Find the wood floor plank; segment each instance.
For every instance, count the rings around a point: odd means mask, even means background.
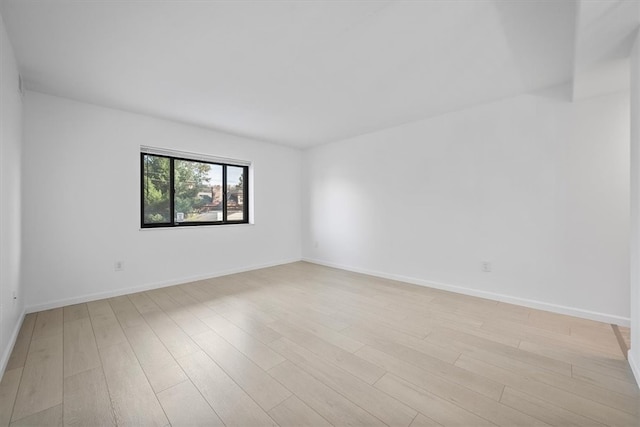
[[[233,315],[242,314],[242,318],[248,318],[265,325],[267,325],[279,319],[278,317],[264,310],[265,307],[254,303],[248,300],[243,300],[236,296],[230,296],[225,298],[225,302],[219,301],[214,302],[208,301],[204,302],[210,305],[216,313],[228,319],[228,315]]]
[[[385,339],[390,342],[414,349],[430,356],[448,363],[454,363],[460,354],[459,351],[449,349],[445,347],[424,340],[418,339],[412,336],[382,325],[370,322],[355,322],[347,329],[351,331],[357,330],[356,334],[351,333],[350,336],[357,336],[359,335],[371,337],[372,335],[378,338]]]
[[[405,321],[408,323],[415,323],[424,325],[425,330],[431,330],[431,327],[437,325],[446,325],[457,328],[466,329],[480,329],[486,318],[467,313],[451,312],[444,310],[438,310],[438,306],[432,307],[427,311],[423,305],[420,310],[415,310],[408,313]],[[388,307],[398,310],[404,310],[403,306],[395,305]]]
[[[115,315],[123,329],[144,325],[145,322],[141,315],[131,302],[127,296],[121,296],[117,297],[111,298],[108,301]]]
[[[139,293],[129,294],[128,297],[139,313],[143,315],[150,313],[161,311],[161,309],[145,292],[141,292]]]
[[[31,340],[58,335],[61,335],[63,331],[63,309],[61,308],[43,311],[38,313],[36,319]]]
[[[640,401],[637,395],[633,396],[629,396],[618,392],[605,389],[578,378],[567,377],[560,375],[554,375],[547,372],[533,372],[528,377],[542,383],[567,391],[577,396],[580,396],[635,415],[639,413]],[[501,366],[507,369],[507,366]]]
[[[502,334],[510,336],[516,336],[531,342],[545,344],[550,344],[557,347],[571,349],[582,349],[595,352],[623,360],[624,358],[618,347],[601,343],[597,340],[591,340],[585,339],[571,335],[560,335],[547,331],[525,325],[515,325],[504,322],[492,322],[483,324],[482,328]],[[613,343],[613,332],[611,332],[612,339],[611,343]]]
[[[215,315],[201,320],[207,325],[217,334],[223,338],[264,370],[267,370],[276,365],[284,361],[283,357],[273,351],[267,346],[221,316]]]
[[[21,419],[62,403],[63,381],[63,337],[61,332],[59,335],[48,335],[41,338],[32,340],[23,372],[12,416],[12,421]],[[60,310],[60,325],[62,322],[62,310]]]
[[[215,363],[219,366],[250,396],[266,411],[270,410],[289,397],[291,393],[283,387],[262,369],[256,365],[215,332],[210,331],[193,337],[196,342]]]
[[[351,302],[336,300],[338,301],[332,301],[331,306],[335,307],[335,312],[331,315],[335,316],[338,313],[344,313],[344,316],[336,318],[341,319],[346,324],[341,330],[350,325],[354,318],[369,321],[376,321],[403,332],[421,339],[425,337],[430,331],[430,327],[424,324],[415,324],[406,321],[407,314],[401,310],[384,308],[371,308],[355,302]]]
[[[344,335],[333,329],[325,326],[318,322],[311,321],[302,316],[292,313],[281,317],[287,321],[306,331],[331,344],[348,352],[355,352],[365,344],[363,343]]]
[[[165,292],[170,288],[162,288],[160,289],[156,289],[144,292],[156,305],[157,305],[165,312],[167,313],[173,310],[179,309],[180,305]]]
[[[99,301],[91,302],[87,304],[97,345],[99,349],[111,346],[119,343],[128,342],[118,321],[107,300],[101,300]]]
[[[207,308],[184,292],[179,286],[173,286],[151,291],[146,294],[159,306],[189,335],[195,335],[204,332],[207,328],[196,314],[205,316],[205,317],[216,314]]]
[[[158,393],[158,398],[168,417],[172,427],[187,426],[219,426],[224,427],[223,423],[193,384],[187,380]]]
[[[171,318],[190,336],[196,335],[205,332],[209,329],[200,319],[193,314],[186,308],[178,308],[180,309],[173,310],[168,313]]]
[[[569,323],[556,320],[552,321],[540,316],[528,316],[526,320],[526,324],[530,326],[546,330],[555,333],[555,334],[570,335],[572,334],[573,328]]]
[[[311,351],[329,362],[337,365],[346,371],[370,384],[372,384],[380,378],[384,373],[380,368],[366,361],[307,332],[283,321],[279,320],[270,324],[270,327],[291,341]]]
[[[410,426],[411,427],[441,427],[442,425],[431,419],[427,417],[422,414],[418,413],[418,414]]]
[[[116,422],[115,417],[103,372],[101,367],[88,370],[86,370],[71,376],[64,378],[64,412],[64,426],[115,426]]]
[[[145,313],[143,316],[149,325],[171,354],[176,359],[201,350],[186,333],[164,312]]]
[[[67,322],[81,319],[90,317],[88,311],[87,304],[81,303],[83,304],[77,304],[63,307],[63,316],[64,322]]]
[[[605,329],[603,330],[596,328],[580,325],[574,325],[570,327],[570,334],[574,342],[590,346],[595,345],[602,348],[603,351],[608,352],[608,349],[615,350],[615,344],[618,340],[613,329]],[[624,358],[624,353],[619,354]]]
[[[334,365],[327,363],[311,352],[286,339],[283,338],[271,344],[274,348],[293,362],[301,369],[308,373],[321,382],[341,394],[385,423],[390,426],[408,426],[416,416],[417,412],[365,382],[351,375]]]
[[[552,322],[556,324],[567,324],[572,329],[576,327],[586,327],[594,329],[605,330],[610,331],[610,325],[605,323],[593,321],[594,320],[568,316],[562,314],[539,310],[534,310],[532,309],[530,313],[530,319],[536,319],[545,322]]]
[[[375,386],[420,412],[427,414],[438,423],[446,426],[450,425],[463,426],[495,426],[491,422],[476,415],[456,405],[426,391],[391,374],[385,374],[375,385]]]
[[[627,361],[620,360],[580,350],[556,347],[547,343],[534,343],[524,340],[520,344],[519,348],[524,351],[568,363],[574,366],[580,366],[605,375],[611,376],[624,381],[635,383],[635,379]]]
[[[63,424],[63,413],[62,404],[46,409],[21,419],[11,423],[10,427],[32,427],[36,426],[41,427],[61,427]]]
[[[430,334],[427,340],[457,348],[461,352],[465,352],[468,354],[474,353],[476,358],[480,358],[487,355],[491,358],[499,358],[505,363],[512,363],[527,368],[531,366],[538,367],[551,372],[571,377],[571,365],[568,363],[536,354],[524,351],[520,349],[494,342],[478,336],[444,327],[439,327]]]
[[[87,307],[90,317],[93,318],[102,316],[105,317],[116,317],[107,299],[103,299],[99,300],[92,301],[87,303]]]
[[[311,408],[295,396],[293,395],[269,411],[269,415],[277,422],[280,427],[331,427],[330,423]]]
[[[254,426],[276,426],[276,424],[260,406],[243,390],[208,356],[203,352],[198,352],[179,359],[178,361],[193,383],[227,427],[235,426],[239,427]]]
[[[378,350],[405,362],[414,365],[431,374],[438,375],[448,380],[467,387],[493,399],[498,400],[503,388],[501,384],[491,381],[483,377],[458,368],[454,365],[443,361],[430,355],[394,342],[385,337],[378,336],[373,331],[355,327],[349,327],[343,331],[343,333],[360,337],[361,340],[367,342],[369,348],[363,347],[363,353],[357,352],[356,354],[370,361],[371,360],[364,357],[364,353],[369,352],[371,348]]]
[[[220,315],[255,338],[264,343],[267,344],[281,338],[282,336],[267,326],[268,324],[255,318],[254,313],[239,309],[228,308],[226,307],[220,310],[216,309],[216,313]]]
[[[97,347],[91,322],[89,318],[85,317],[65,322],[63,330],[64,332],[64,377],[71,376],[80,372],[101,366],[101,363]]]
[[[279,298],[273,295],[266,294],[254,295],[249,296],[250,301],[254,301],[257,305],[270,308],[273,313],[280,319],[287,320],[284,316],[288,313],[292,313],[303,316],[312,321],[320,323],[337,331],[344,329],[348,324],[338,316],[333,316],[319,310],[311,304],[299,300],[294,300],[283,298]]]
[[[501,402],[506,405],[546,422],[551,425],[568,427],[572,426],[577,427],[596,427],[603,426],[603,424],[556,406],[548,402],[514,389],[507,386],[501,398]]]
[[[286,361],[268,371],[305,403],[334,425],[369,426],[384,426],[385,424],[329,387],[325,385],[290,362]]]
[[[627,380],[623,380],[585,368],[575,365],[572,368],[572,377],[589,383],[595,386],[601,387],[608,390],[626,395],[634,398],[638,398],[639,392],[638,385]]]
[[[141,425],[156,426],[167,426],[168,421],[133,351],[127,342],[123,342],[99,349],[103,364],[104,372],[116,419],[117,425],[126,425],[137,426]]]
[[[12,352],[7,364],[6,370],[12,370],[20,367],[24,367],[35,324],[37,313],[30,313],[25,316],[22,324]]]
[[[165,365],[175,360],[166,348],[148,325],[144,324],[139,326],[124,329],[124,333],[137,357],[138,361],[142,366],[149,365]]]
[[[504,386],[499,383],[455,366],[444,365],[432,367],[432,365],[417,365],[380,350],[373,347],[365,346],[355,354],[366,360],[379,366],[386,371],[415,384],[419,386],[423,384],[430,384],[436,386],[440,384],[445,384],[441,389],[448,390],[447,383],[455,384],[461,387],[465,387],[496,401],[498,401],[503,390]],[[448,393],[445,390],[444,395]]]
[[[463,333],[495,343],[515,348],[518,348],[521,340],[519,336],[508,336],[478,327],[471,327],[466,325],[462,326],[452,322],[441,322],[433,326],[432,331],[443,328],[457,332]],[[426,341],[431,341],[432,335],[425,337]]]
[[[23,368],[13,368],[15,369],[5,371],[4,375],[0,383],[0,426],[8,426],[10,422],[13,409],[20,382]]]
[[[367,322],[373,322],[391,328],[420,339],[425,338],[431,331],[431,326],[425,322],[417,322],[407,321],[407,314],[398,308],[381,312],[378,310],[364,308],[358,305],[335,302],[336,311],[334,315],[341,315],[341,317],[346,324],[343,329],[354,324],[354,321]]]
[[[545,424],[523,413],[501,404],[496,400],[489,398],[463,386],[448,381],[442,378],[423,372],[418,372],[410,366],[383,353],[371,349],[368,354],[372,359],[385,366],[389,372],[402,379],[417,386],[426,391],[445,400],[458,405],[473,413],[498,425],[542,425]]]
[[[155,393],[160,392],[177,384],[187,379],[186,374],[175,360],[164,365],[146,365],[142,366],[144,372]]]
[[[125,329],[124,332],[151,386],[156,393],[178,384],[186,380],[186,376],[175,360],[153,331],[148,325],[144,324],[139,326]]]
[[[464,368],[495,379],[512,388],[553,404],[559,405],[571,412],[577,413],[603,424],[625,425],[633,425],[639,421],[638,416],[612,408],[603,404],[540,382],[496,366],[462,355],[456,364]]]
[[[193,315],[197,318],[201,320],[215,314],[215,311],[205,305],[201,301],[206,295],[206,293],[196,293],[197,297],[194,296],[191,292],[198,290],[195,283],[181,285],[168,288],[167,292],[172,299],[185,308]]]

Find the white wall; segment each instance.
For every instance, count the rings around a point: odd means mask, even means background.
[[[0,16],[0,377],[2,376],[23,317],[23,300],[20,282],[21,244],[20,236],[21,218],[20,192],[22,128],[22,102],[18,87],[18,71],[12,48],[7,36],[3,22]],[[12,299],[15,292],[17,299]]]
[[[393,278],[621,324],[629,323],[629,210],[629,93],[621,93],[570,103],[550,91],[544,94],[521,96],[452,113],[315,148],[304,153],[303,257],[307,260]],[[491,261],[493,272],[481,272],[481,262]]]
[[[29,311],[167,284],[292,261],[300,260],[300,169],[301,155],[299,150],[233,136],[204,129],[27,91],[25,102],[25,130],[23,180],[23,210],[24,280]],[[140,144],[253,161],[255,198],[254,202],[255,224],[171,229],[140,230]],[[124,260],[124,272],[114,272],[115,260]]]
[[[628,354],[629,363],[634,373],[637,383],[640,384],[640,35],[637,35],[631,57],[631,154],[630,163],[631,175],[630,198],[631,209],[630,260],[630,271],[631,287],[630,294],[631,316],[631,348]]]

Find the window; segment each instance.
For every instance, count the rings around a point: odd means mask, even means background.
[[[195,155],[188,159],[188,154],[168,152],[163,150],[143,148],[141,155],[141,226],[145,228],[229,224],[248,223],[248,165],[228,163],[222,160]]]

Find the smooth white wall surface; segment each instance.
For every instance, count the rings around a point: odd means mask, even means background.
[[[23,298],[20,279],[21,247],[20,231],[21,225],[21,208],[20,193],[22,129],[22,101],[18,86],[18,71],[11,45],[6,33],[3,21],[0,16],[0,377],[2,376],[23,317]],[[17,298],[13,299],[14,292]]]
[[[303,259],[339,267],[590,318],[624,324],[629,323],[629,94],[623,92],[572,103],[556,95],[562,88],[542,94],[519,96],[307,150],[303,156]],[[484,261],[492,263],[492,273],[480,271]]]
[[[29,311],[195,279],[299,260],[300,256],[301,227],[300,150],[233,136],[204,129],[27,91],[25,101],[25,129],[23,183],[23,210],[24,280]],[[255,224],[167,229],[140,229],[140,145],[145,145],[252,161]],[[114,272],[114,261],[124,261],[124,271]]]
[[[630,238],[630,282],[631,338],[631,347],[628,355],[628,359],[638,384],[640,384],[640,35],[637,35],[631,57],[631,115],[630,168],[631,172],[630,199],[630,223],[631,227]]]

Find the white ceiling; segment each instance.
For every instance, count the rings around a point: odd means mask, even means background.
[[[598,39],[598,34],[575,25],[580,8],[574,0],[322,1],[296,1],[0,0],[0,10],[28,89],[185,122],[296,147],[307,147],[559,84],[572,82],[575,71],[591,70],[599,58],[591,55],[590,42],[579,44],[580,33]],[[603,2],[609,5],[629,2],[614,0]],[[599,19],[595,11],[588,19]]]

